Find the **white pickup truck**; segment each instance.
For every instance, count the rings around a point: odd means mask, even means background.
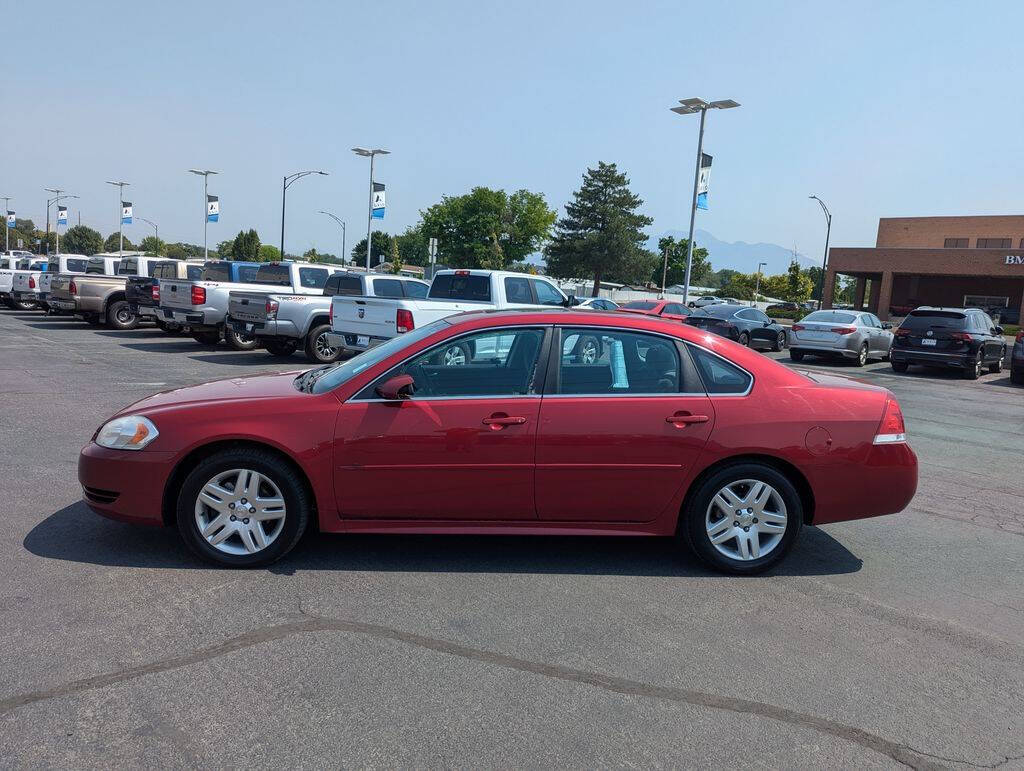
[[[37,303],[45,310],[49,311],[48,302],[54,277],[61,274],[76,275],[84,274],[89,260],[89,256],[71,253],[51,256],[47,269],[40,278],[37,285],[38,294]]]
[[[350,352],[360,352],[405,332],[448,316],[467,311],[514,308],[569,306],[571,301],[555,284],[543,277],[512,272],[481,270],[446,270],[436,273],[425,300],[335,296],[331,304],[331,332],[327,337],[328,344]],[[471,352],[459,351],[457,343],[450,351],[445,351],[446,363],[459,364],[469,360]]]
[[[47,262],[47,257],[34,255],[29,257],[4,257],[0,262],[0,299],[11,308],[22,310],[30,310],[36,307],[36,299],[22,300],[16,295],[15,284],[24,285],[26,292],[29,287],[29,278],[33,277],[32,284],[36,283],[34,277],[46,270]],[[19,277],[23,277],[23,281],[18,281]]]
[[[272,356],[288,357],[301,347],[310,361],[317,363],[331,363],[341,354],[341,350],[327,344],[326,337],[330,332],[329,317],[332,297],[338,295],[398,298],[426,298],[429,287],[429,283],[417,279],[388,274],[365,274],[354,272],[340,272],[329,276],[320,295],[257,292],[232,290],[229,297],[229,312],[226,324],[240,334],[255,335],[259,345],[263,345]]]
[[[228,261],[206,262],[202,279],[190,281],[160,279],[159,287],[160,306],[157,318],[165,321],[189,326],[194,339],[205,345],[217,344],[222,334],[229,346],[237,350],[253,350],[259,345],[253,333],[239,333],[226,323],[231,291],[246,291],[268,294],[278,291],[307,295],[321,295],[328,276],[344,269],[339,266],[326,266],[313,263],[286,261],[263,263]]]

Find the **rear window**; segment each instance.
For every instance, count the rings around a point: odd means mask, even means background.
[[[698,346],[687,343],[687,347],[698,370],[706,391],[710,394],[727,394],[744,395],[752,385],[752,379],[751,375],[725,359]]]
[[[373,284],[374,294],[379,297],[399,298],[403,297],[402,282],[396,279],[376,279]]]
[[[727,305],[718,304],[714,305],[709,305],[695,311],[692,315],[699,317],[730,318],[737,313],[738,309],[735,305]]]
[[[68,259],[66,262],[68,272],[85,272],[88,263],[88,259]],[[53,266],[55,271],[60,267],[55,263]]]
[[[158,278],[168,279],[177,277],[177,262],[173,261],[163,261],[151,265],[151,277]]]
[[[902,328],[914,330],[925,330],[931,328],[939,328],[962,329],[966,324],[966,314],[953,311],[932,311],[912,311],[904,320],[901,325]]]
[[[361,277],[357,276],[343,275],[337,275],[331,277],[328,281],[327,287],[331,289],[333,294],[347,296],[360,296],[363,294],[362,281]]]
[[[428,285],[413,281],[403,282],[405,291],[407,297],[421,299],[427,297],[428,289]]]
[[[237,281],[241,283],[255,283],[258,272],[258,267],[250,265],[242,265],[237,267]]]
[[[253,283],[266,284],[281,286],[290,286],[291,284],[289,265],[281,265],[267,264],[259,266],[256,271]]]
[[[657,302],[647,301],[632,301],[619,306],[623,309],[644,310],[652,310],[657,306]]]
[[[856,322],[856,316],[853,314],[828,310],[816,311],[805,316],[801,321],[810,322],[841,323],[849,324]]]
[[[209,281],[218,281],[225,282],[230,281],[230,265],[227,263],[206,262],[201,279]]]
[[[200,280],[203,275],[203,267],[199,265],[191,265],[186,267],[186,278],[191,281]]]
[[[443,274],[435,277],[431,285],[428,296],[432,299],[478,301],[487,301],[491,300],[490,277],[485,275],[477,275]]]
[[[104,266],[104,258],[94,258],[89,259],[85,270],[85,274],[96,275],[102,275],[105,273]]]

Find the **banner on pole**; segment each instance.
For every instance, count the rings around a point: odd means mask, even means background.
[[[58,205],[57,210],[57,225],[67,225],[67,207]]]
[[[437,250],[438,242],[436,237],[431,237],[428,242],[428,263],[432,265],[436,264]]]
[[[700,168],[698,177],[697,200],[697,209],[708,210],[708,198],[709,182],[712,163],[712,156],[702,152]]]
[[[7,227],[11,229],[16,228],[16,216],[14,211],[7,210]]]
[[[218,222],[219,216],[219,196],[207,195],[207,222]]]
[[[383,219],[385,214],[385,185],[382,183],[373,182],[372,203],[371,209],[372,213],[372,218],[379,219]]]
[[[133,207],[131,202],[122,201],[122,215],[121,220],[122,224],[132,224],[133,218]]]

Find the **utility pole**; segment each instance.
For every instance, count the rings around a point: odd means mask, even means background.
[[[346,260],[346,223],[331,212],[320,210],[317,212],[330,217],[341,227],[342,233],[342,248],[340,257],[343,264]]]
[[[752,302],[752,307],[756,307],[758,299],[760,284],[762,272],[762,268],[767,266],[767,262],[760,262],[757,267],[757,271],[756,284],[753,303]]]
[[[207,229],[209,217],[208,212],[208,176],[212,174],[217,174],[218,172],[209,170],[193,169],[189,169],[188,172],[198,175],[203,176],[204,180],[203,208],[204,216],[204,237],[203,241],[204,253],[204,260],[208,259],[207,233]]]
[[[818,306],[819,311],[823,306],[823,284],[825,276],[828,254],[828,249],[832,216],[827,206],[820,198],[815,195],[810,195],[809,198],[818,201],[822,209],[826,219],[827,228],[821,275],[819,278],[818,293],[819,295]]]
[[[369,198],[368,205],[367,246],[366,271],[369,275],[371,265],[372,245],[372,222],[374,183],[374,159],[377,154],[385,155],[391,153],[388,150],[379,148],[372,149],[357,147],[351,150],[358,155],[370,158]]]
[[[281,225],[280,247],[281,259],[285,258],[284,238],[285,232],[285,219],[286,193],[287,189],[292,183],[298,179],[311,174],[328,175],[328,172],[313,170],[311,171],[305,171],[296,173],[283,177],[282,194]]]
[[[107,183],[118,187],[119,191],[119,256],[121,256],[123,251],[123,208],[124,204],[123,187],[131,184],[123,181],[107,181]]]
[[[4,221],[5,243],[5,251],[9,253],[9,233],[10,227],[8,221],[9,202],[12,197],[2,197],[5,202],[4,207]]]

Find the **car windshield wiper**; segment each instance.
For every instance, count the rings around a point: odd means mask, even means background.
[[[298,390],[305,392],[311,393],[314,385],[326,372],[337,366],[334,362],[307,371],[296,378],[295,383]]]

